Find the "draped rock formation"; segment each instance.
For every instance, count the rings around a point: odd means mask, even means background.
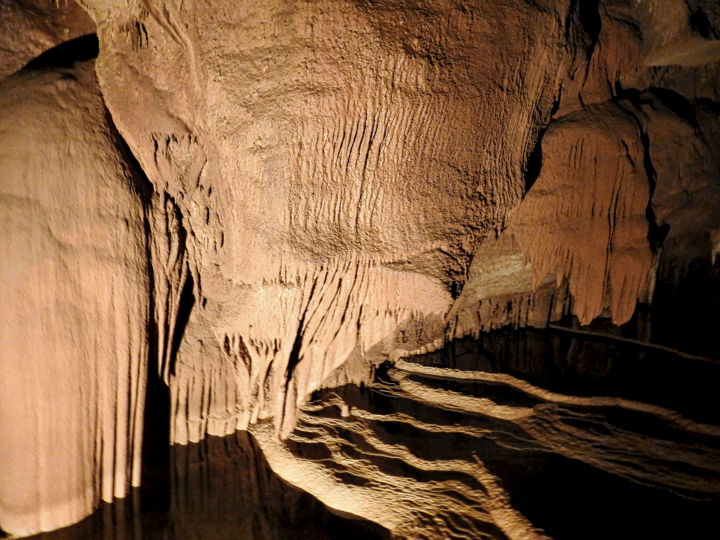
[[[172,396],[174,442],[196,441],[205,433],[226,434],[270,415],[284,434],[292,428],[295,408],[314,390],[349,376],[332,372],[382,342],[411,321],[442,320],[478,243],[489,233],[502,227],[506,213],[521,199],[526,155],[535,143],[538,128],[548,117],[568,62],[563,21],[571,15],[563,2],[551,10],[517,2],[468,6],[438,3],[419,11],[414,3],[387,4],[278,2],[258,6],[251,2],[209,10],[193,4],[135,2],[112,4],[87,2],[98,24],[101,47],[97,70],[112,117],[155,186],[152,214],[156,307],[162,376],[169,382]],[[421,345],[416,336],[387,346],[413,348]],[[526,36],[510,43],[501,37],[508,33]],[[186,322],[177,315],[189,309]],[[503,19],[504,29],[490,22]]]
[[[720,313],[720,35],[720,10],[709,0],[423,0],[243,1],[95,0],[52,2],[0,0],[0,222],[2,315],[0,381],[0,528],[17,535],[68,525],[139,483],[143,409],[169,408],[169,441],[183,444],[251,428],[289,477],[294,458],[284,445],[298,423],[313,423],[304,405],[316,391],[371,381],[382,362],[442,347],[447,341],[510,325],[541,327],[570,315],[583,326],[600,317],[619,325],[631,320],[638,304],[682,302],[689,312]],[[508,503],[503,491],[477,464],[459,467],[490,485],[488,531],[531,536],[541,533]],[[146,400],[146,375],[168,387],[169,404]],[[383,526],[410,535],[408,526],[376,509]],[[377,447],[403,460],[404,449],[378,442]],[[407,500],[407,514],[431,527]],[[361,515],[347,500],[335,507]],[[711,328],[720,315],[709,315],[703,328]],[[305,490],[323,489],[303,478]]]
[[[92,511],[101,499],[107,501],[126,495],[130,485],[140,484],[140,452],[148,348],[149,286],[142,202],[138,190],[140,176],[119,146],[122,142],[108,121],[95,77],[92,61],[64,69],[26,70],[0,83],[0,237],[0,292],[3,313],[0,328],[0,443],[0,525],[10,533],[26,534],[74,523]]]

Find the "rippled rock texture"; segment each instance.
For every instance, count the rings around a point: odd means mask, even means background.
[[[690,362],[682,376],[675,373],[678,360],[673,354],[544,331],[491,333],[481,341],[465,340],[431,355],[399,361],[363,390],[351,388],[323,392],[301,410],[297,427],[284,446],[276,442],[266,424],[251,428],[264,450],[272,467],[294,484],[341,510],[362,509],[362,515],[385,526],[398,538],[640,538],[704,537],[712,528],[720,502],[720,453],[717,396],[711,384],[697,384],[698,378],[717,377],[718,365]],[[677,410],[664,406],[684,404]]]
[[[161,538],[172,539],[203,538],[275,540],[289,538],[324,540],[343,538],[362,540],[389,538],[389,531],[373,523],[348,514],[340,515],[332,512],[312,495],[290,485],[271,470],[256,440],[248,432],[240,431],[228,437],[209,437],[198,443],[168,447],[149,467],[142,487],[133,490],[128,498],[104,505],[92,516],[73,526],[31,537],[35,540],[140,540],[144,538]]]
[[[304,466],[279,440],[299,437],[295,427],[309,421],[305,403],[317,391],[369,383],[380,365],[509,325],[542,327],[573,316],[582,326],[600,318],[619,326],[633,320],[639,304],[656,307],[662,315],[652,336],[690,361],[718,355],[712,338],[720,319],[720,14],[711,0],[477,0],[192,1],[156,0],[0,1],[0,171],[3,316],[0,441],[9,448],[0,468],[9,480],[0,487],[0,527],[16,535],[64,526],[139,483],[143,423],[164,415],[161,443],[185,444],[253,428],[264,449],[281,448],[283,477]],[[461,531],[483,521],[485,535],[533,536],[542,528],[509,501],[504,479],[488,472],[480,459],[416,457],[423,467],[458,467],[477,480],[462,497],[478,500],[479,515],[444,518],[440,499],[419,513],[365,515],[401,536],[417,531]],[[532,407],[519,412],[500,404],[499,409],[542,444]],[[451,396],[422,385],[416,398],[438,406],[456,398],[477,413],[473,396]],[[416,381],[395,367],[387,384],[405,394]],[[346,491],[333,491],[337,500],[324,502],[355,514]],[[432,484],[416,480],[404,485],[432,499]],[[592,452],[565,458],[595,461]],[[473,380],[475,369],[451,377]],[[404,452],[395,442],[381,452]],[[555,428],[567,435],[564,415]]]

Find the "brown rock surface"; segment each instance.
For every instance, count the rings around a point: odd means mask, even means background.
[[[505,246],[504,258],[499,259],[495,269],[483,270],[499,253],[488,253],[486,244],[477,252],[465,291],[452,311],[460,317],[455,333],[458,337],[472,331],[497,327],[510,323],[523,325],[527,323],[543,324],[571,311],[583,325],[602,315],[611,317],[617,325],[632,317],[637,300],[646,301],[650,293],[653,254],[648,239],[649,226],[646,213],[650,198],[650,182],[647,176],[641,130],[634,117],[615,104],[609,103],[570,114],[551,124],[542,141],[542,167],[538,178],[522,203],[510,216],[507,228],[496,243]],[[488,309],[488,305],[508,305],[508,297],[518,304],[507,309]],[[487,283],[488,276],[502,284],[498,292]],[[566,286],[570,297],[570,306],[565,305]],[[483,290],[485,298],[473,293],[476,289]],[[548,278],[557,284],[548,290]]]
[[[98,29],[100,53],[97,63],[59,69],[36,62],[0,84],[0,214],[2,253],[0,289],[9,315],[0,335],[0,447],[8,449],[0,466],[0,527],[14,533],[29,533],[77,521],[102,500],[123,496],[138,480],[146,369],[169,386],[170,440],[181,444],[256,426],[266,448],[275,448],[286,477],[296,464],[281,441],[295,426],[298,409],[315,390],[366,381],[381,361],[440,347],[446,340],[508,325],[538,325],[572,314],[584,325],[601,316],[620,324],[630,319],[638,302],[652,302],[656,281],[665,292],[701,275],[701,295],[717,286],[720,248],[720,48],[720,10],[709,0],[583,0],[435,1],[283,0],[202,3],[165,0],[82,0],[93,23],[72,2],[0,1],[0,80],[54,45]],[[501,530],[538,533],[501,499]],[[135,172],[109,115],[153,186],[140,196]],[[322,485],[312,469],[306,488],[317,491]]]
[[[101,501],[124,496],[130,485],[138,485],[148,341],[147,326],[149,312],[148,279],[142,204],[138,191],[138,175],[117,145],[122,144],[107,119],[91,63],[77,64],[73,69],[25,70],[0,83],[0,263],[0,297],[3,303],[0,328],[0,478],[0,528],[17,536],[52,529],[75,522],[91,512]]]
[[[605,312],[617,324],[627,321],[633,313],[637,300],[647,299],[649,276],[653,257],[648,240],[648,223],[645,215],[650,196],[650,185],[645,168],[641,132],[633,117],[614,105],[608,105],[569,115],[552,124],[543,139],[543,165],[539,178],[511,219],[509,227],[533,266],[535,282],[539,283],[548,273],[554,275],[558,283],[567,280],[573,304],[572,311],[584,325]]]
[[[643,22],[647,45],[645,64],[651,66],[674,65],[693,66],[720,61],[720,13],[716,2],[704,0],[669,0],[659,3],[648,0],[643,0],[638,4],[644,12]]]
[[[501,225],[522,194],[524,157],[534,145],[539,123],[547,118],[567,62],[561,21],[568,16],[567,4],[529,6],[526,2],[459,4],[451,2],[428,3],[421,9],[414,3],[319,3],[221,4],[211,11],[191,4],[132,2],[120,9],[101,2],[87,2],[100,27],[99,77],[112,115],[158,192],[153,206],[157,320],[163,335],[161,355],[173,395],[175,441],[197,440],[205,432],[223,434],[269,415],[291,427],[294,409],[354,352],[367,350],[416,316],[442,317],[479,241]],[[185,286],[185,308],[192,304],[186,329],[178,315]],[[183,335],[175,353],[170,336]]]
[[[73,0],[0,0],[0,80],[17,71],[38,55],[59,44],[75,38],[95,32],[95,25],[85,11]]]
[[[711,49],[717,45],[717,10],[711,2],[669,2],[662,8],[649,2],[630,3],[618,0],[578,5],[570,35],[577,50],[566,80],[562,82],[558,106],[536,152],[538,178],[498,239],[479,247],[463,292],[452,310],[450,336],[473,333],[505,325],[543,324],[570,312],[586,324],[598,316],[611,316],[615,323],[628,320],[637,300],[650,302],[657,279],[674,287],[686,278],[690,265],[708,265],[718,213],[717,101],[720,94],[720,73]],[[621,206],[609,205],[616,197]]]

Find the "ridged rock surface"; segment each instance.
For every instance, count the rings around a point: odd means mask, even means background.
[[[720,162],[718,154],[720,69],[713,53],[718,43],[716,9],[700,3],[667,2],[662,9],[650,2],[631,3],[609,0],[594,6],[590,3],[578,5],[578,39],[586,54],[577,54],[561,87],[555,110],[530,161],[529,189],[522,203],[509,216],[505,230],[477,250],[462,292],[449,314],[448,338],[459,337],[511,324],[542,326],[567,314],[575,315],[583,325],[602,315],[621,325],[630,319],[638,302],[651,303],[656,285],[676,296],[698,292],[679,290],[677,283],[699,280],[712,298],[717,270],[712,270],[717,247]],[[704,20],[703,32],[695,28]],[[701,268],[690,276],[690,268]]]
[[[564,45],[564,21],[571,16],[568,3],[540,7],[518,2],[465,5],[440,2],[418,9],[417,3],[226,3],[209,10],[194,4],[132,2],[108,10],[106,3],[88,2],[98,23],[101,49],[97,70],[112,117],[155,186],[153,243],[157,324],[161,334],[162,371],[172,390],[174,442],[197,440],[205,433],[224,434],[270,415],[284,434],[294,425],[294,409],[350,359],[363,354],[414,320],[438,320],[446,313],[477,245],[487,234],[502,227],[506,215],[523,194],[525,157],[534,146],[539,125],[547,120],[570,55]],[[406,335],[388,347],[417,347],[418,338]]]
[[[167,386],[147,403],[149,410],[169,409],[169,441],[183,444],[256,426],[262,445],[283,457],[283,475],[293,475],[293,457],[281,441],[312,416],[301,407],[317,390],[369,382],[381,362],[440,347],[448,340],[504,326],[540,326],[572,314],[584,325],[601,316],[619,324],[631,319],[638,303],[681,298],[684,312],[705,320],[705,335],[715,332],[720,295],[720,9],[710,0],[493,0],[266,1],[82,0],[91,22],[72,2],[0,1],[0,79],[18,71],[0,84],[1,292],[5,307],[0,332],[0,529],[27,534],[77,521],[102,500],[123,496],[139,479],[146,372]],[[486,505],[480,520],[509,536],[540,535],[477,464],[412,462],[423,467],[458,467],[482,483]],[[430,488],[409,482],[431,502],[419,516],[410,497],[405,508],[419,530],[433,530],[425,520],[440,508]],[[100,50],[96,64],[71,64],[93,38],[67,42],[96,28]],[[411,536],[414,524],[389,520],[377,506],[383,525]],[[380,442],[375,449],[405,460],[405,449]],[[386,507],[399,489],[381,474]],[[133,161],[148,178],[143,189]],[[377,505],[377,491],[362,495]]]
[[[461,337],[468,329],[488,329],[509,324],[543,323],[558,318],[568,311],[576,315],[581,324],[587,324],[600,315],[608,316],[617,324],[627,322],[633,314],[637,301],[648,301],[653,255],[648,238],[649,225],[646,216],[650,195],[650,183],[645,166],[642,133],[633,116],[613,102],[564,116],[550,126],[542,141],[543,165],[537,180],[523,202],[513,213],[502,236],[505,243],[512,239],[507,257],[512,256],[518,265],[515,275],[526,279],[514,285],[511,280],[501,279],[509,290],[502,296],[495,294],[482,281],[482,266],[489,264],[484,245],[476,255],[468,284],[454,310],[459,316],[457,337]],[[507,296],[519,298],[512,309],[488,311],[487,304],[501,304]],[[548,297],[546,283],[555,281],[555,289]],[[512,266],[500,264],[505,271]],[[478,313],[473,321],[472,311]]]
[[[100,501],[125,496],[130,485],[140,483],[140,452],[148,346],[149,288],[142,201],[138,192],[138,175],[117,145],[122,143],[109,125],[91,62],[71,68],[21,72],[0,84],[0,205],[0,295],[3,303],[0,330],[0,478],[0,528],[12,534],[28,534],[73,523],[91,512]]]

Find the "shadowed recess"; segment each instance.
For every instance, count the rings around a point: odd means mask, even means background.
[[[71,67],[76,62],[86,61],[91,60],[97,57],[99,53],[99,46],[98,39],[96,34],[89,34],[65,42],[45,52],[26,64],[26,69],[32,69],[36,70],[57,67]]]

